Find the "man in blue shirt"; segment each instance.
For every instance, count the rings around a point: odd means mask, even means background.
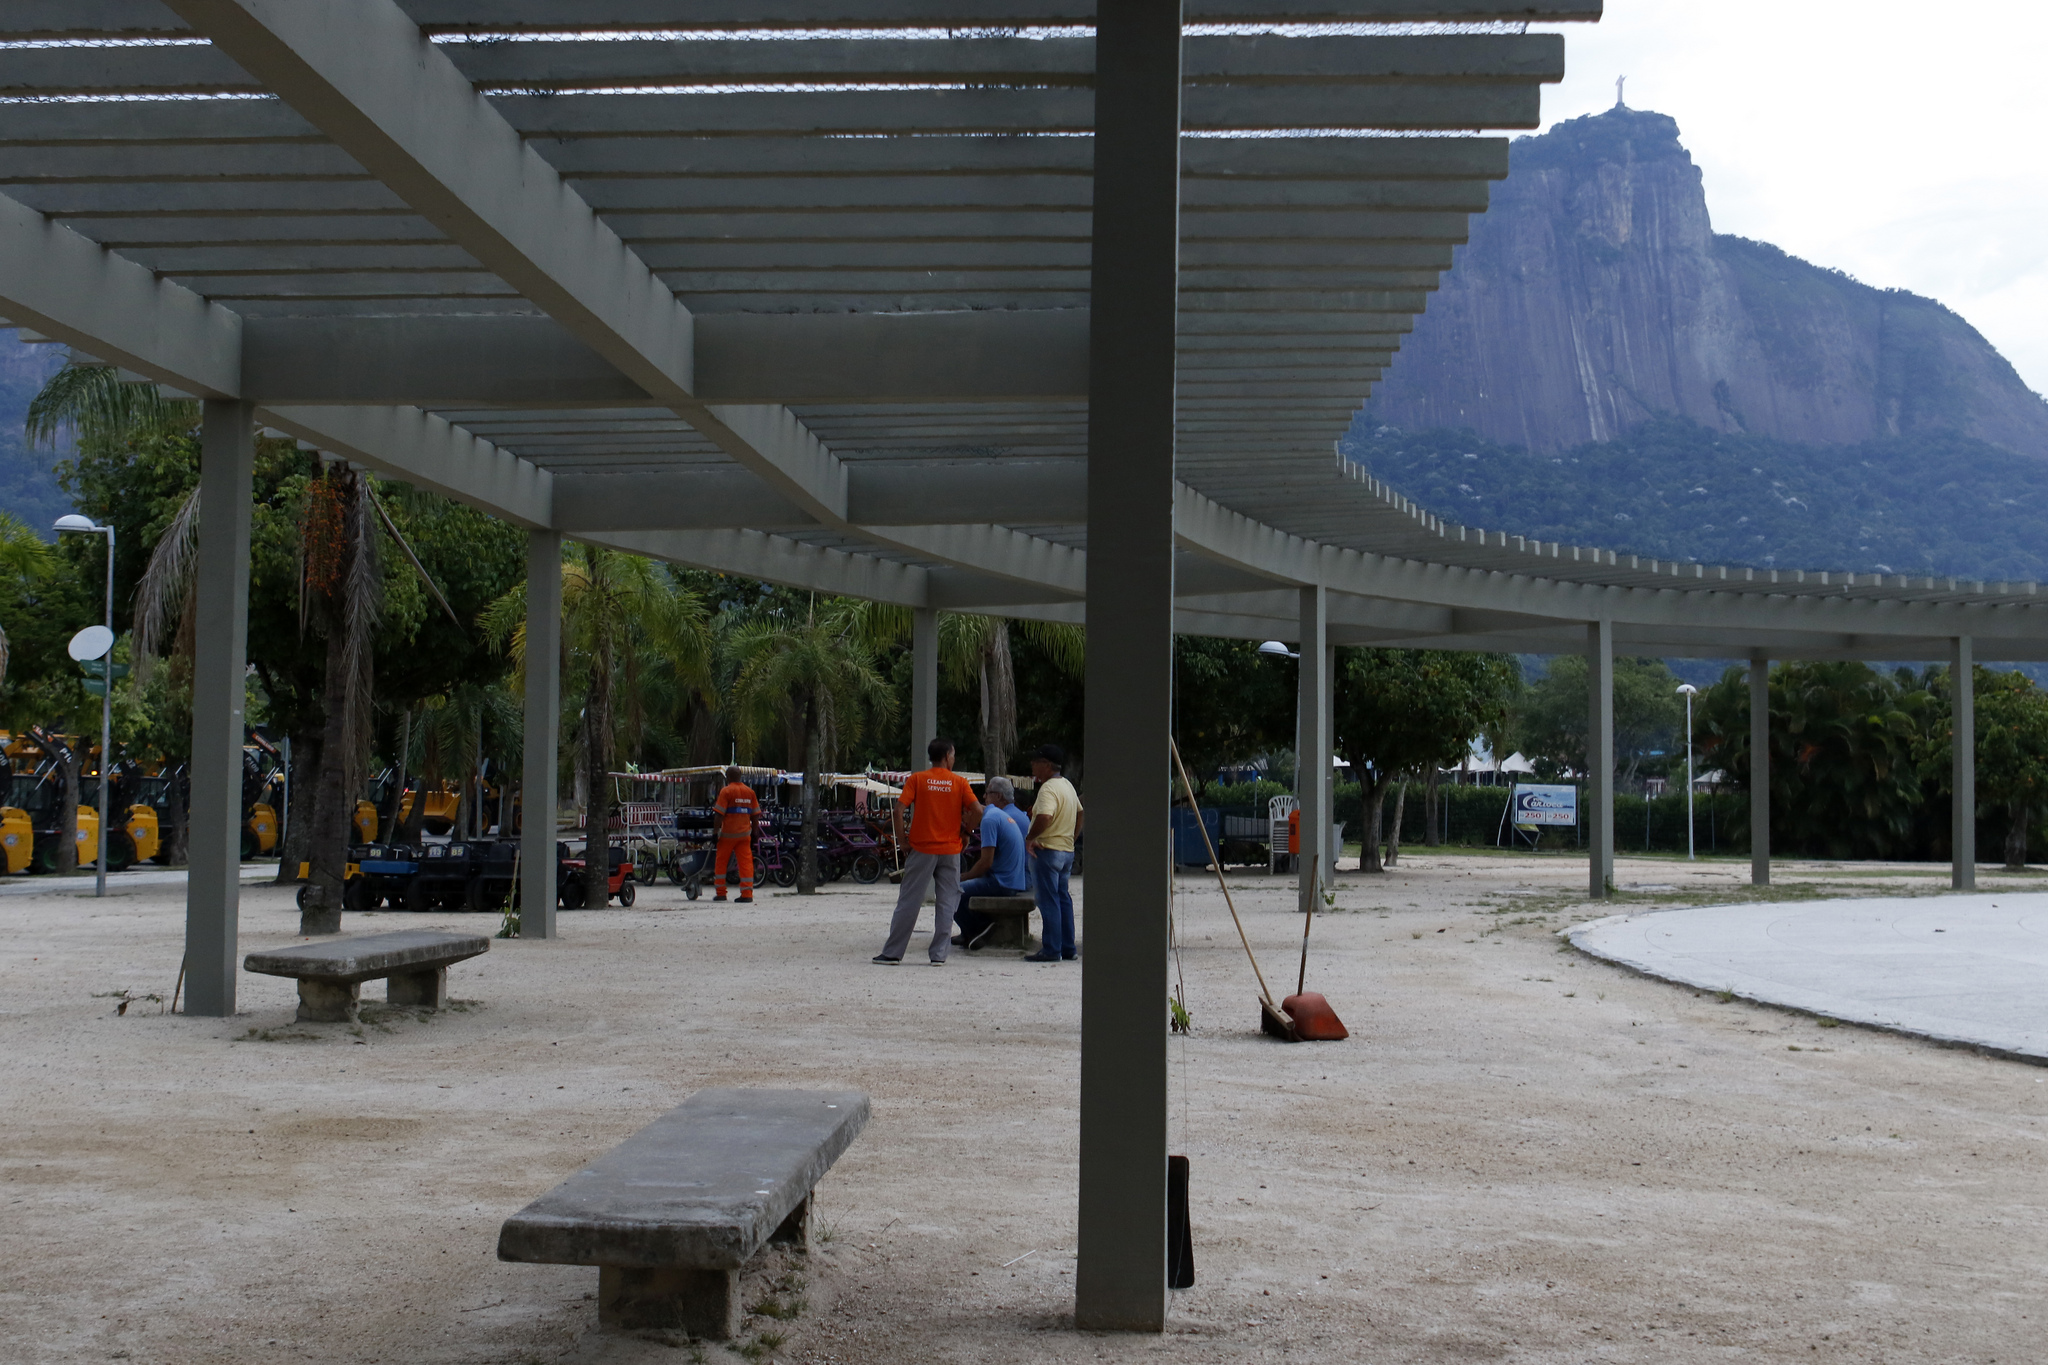
[[[995,923],[993,917],[967,908],[973,896],[1025,895],[1029,880],[1022,825],[1013,816],[1014,787],[1008,778],[999,776],[988,779],[980,829],[980,854],[967,871],[960,886],[960,907],[954,919],[959,932],[954,944],[971,949],[977,947]]]

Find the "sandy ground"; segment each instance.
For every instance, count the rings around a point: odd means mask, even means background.
[[[1343,876],[1337,912],[1318,920],[1309,974],[1355,1031],[1348,1043],[1286,1047],[1258,1037],[1250,976],[1213,881],[1181,880],[1182,963],[1197,1033],[1173,1044],[1172,1139],[1192,1160],[1198,1285],[1173,1296],[1170,1331],[1156,1339],[1072,1331],[1078,969],[959,954],[946,968],[871,966],[891,901],[885,887],[717,907],[656,888],[633,909],[565,914],[559,943],[504,942],[451,976],[461,1008],[433,1018],[368,1011],[364,1027],[294,1025],[291,983],[246,975],[235,1020],[167,1016],[142,999],[117,1016],[115,993],[168,994],[179,956],[182,898],[156,887],[98,901],[69,894],[0,900],[0,1353],[7,1362],[628,1362],[738,1359],[725,1349],[595,1332],[595,1270],[499,1264],[493,1246],[501,1219],[698,1087],[716,1084],[858,1085],[873,1094],[874,1122],[820,1189],[821,1248],[762,1267],[748,1300],[793,1316],[755,1316],[741,1345],[753,1361],[2042,1361],[2048,1349],[2048,1071],[1700,994],[1561,951],[1555,930],[1587,916],[1579,861],[1412,854],[1386,877]],[[1624,860],[1624,904],[1726,898],[1746,877],[1746,864]],[[1291,979],[1299,924],[1284,881],[1232,875],[1268,974]],[[1939,869],[1808,866],[1781,870],[1782,896],[1940,890]],[[285,890],[245,892],[244,949],[289,941],[296,922]],[[350,930],[482,923],[476,916],[351,916]]]

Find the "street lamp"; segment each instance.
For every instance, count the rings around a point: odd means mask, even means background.
[[[1694,821],[1694,812],[1693,699],[1699,689],[1688,683],[1679,685],[1676,691],[1686,699],[1686,718],[1687,751],[1686,760],[1688,828],[1688,860],[1696,860]]]
[[[1283,641],[1269,640],[1261,643],[1256,650],[1258,654],[1265,657],[1299,660],[1300,654],[1287,648]],[[1298,803],[1301,791],[1303,757],[1300,751],[1300,715],[1299,694],[1297,691],[1296,744],[1296,799]]]
[[[108,538],[105,584],[105,627],[109,636],[103,653],[102,736],[98,790],[99,831],[96,864],[96,896],[105,896],[109,838],[109,790],[111,783],[111,696],[114,679],[112,655],[114,582],[115,530],[112,525],[100,525],[88,517],[74,513],[58,518],[53,528],[61,533],[103,534]]]

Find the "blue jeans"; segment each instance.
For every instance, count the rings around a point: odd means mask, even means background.
[[[960,888],[960,907],[955,916],[954,925],[963,939],[971,942],[993,923],[993,916],[971,908],[971,898],[978,896],[1011,896],[1025,894],[1027,888],[1002,886],[992,874],[963,882]]]
[[[1042,920],[1043,951],[1069,960],[1078,956],[1078,946],[1075,939],[1074,905],[1069,887],[1069,878],[1074,858],[1073,851],[1052,850],[1040,847],[1032,861],[1035,898]]]

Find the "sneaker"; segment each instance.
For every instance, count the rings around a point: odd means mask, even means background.
[[[1022,960],[1027,962],[1054,963],[1064,960],[1059,954],[1041,951],[1037,953],[1025,956]]]
[[[969,946],[964,935],[955,935],[949,941],[952,946],[964,948]]]
[[[878,954],[870,960],[874,963],[885,965],[897,965],[901,963],[901,958]]]
[[[946,965],[946,959],[931,959],[929,965],[936,966],[942,966]]]

